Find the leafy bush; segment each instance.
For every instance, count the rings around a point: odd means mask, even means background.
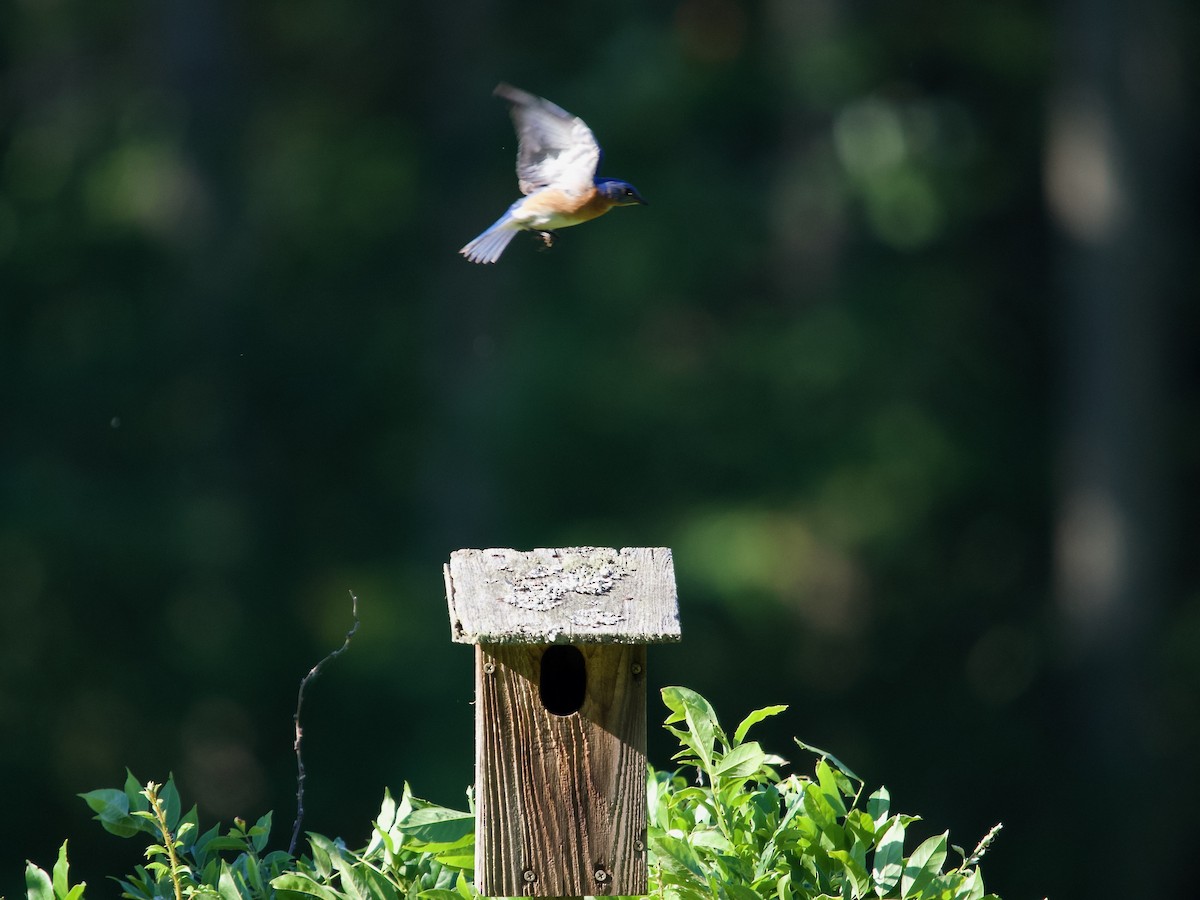
[[[721,897],[731,900],[892,897],[920,900],[983,900],[985,893],[977,863],[1000,827],[993,828],[970,855],[948,844],[948,832],[924,841],[906,858],[903,852],[905,829],[919,817],[891,813],[890,795],[883,787],[869,796],[864,809],[860,804],[865,782],[833,756],[797,741],[799,746],[818,755],[814,778],[777,774],[782,758],[765,753],[757,742],[744,740],[750,728],[763,719],[783,712],[787,707],[773,706],[754,711],[739,724],[730,739],[721,728],[710,704],[696,693],[683,688],[665,688],[662,696],[670,712],[664,726],[681,741],[681,749],[672,759],[697,770],[697,783],[691,784],[679,773],[652,772],[649,780],[651,882],[655,894],[683,899]],[[961,864],[944,871],[949,849],[960,857]]]
[[[861,803],[865,783],[833,756],[797,741],[798,746],[817,755],[814,777],[778,774],[785,761],[745,738],[755,724],[786,709],[778,705],[753,711],[728,736],[707,700],[685,688],[669,687],[661,691],[669,713],[665,725],[682,746],[672,759],[683,767],[674,772],[648,772],[648,851],[651,893],[667,900],[737,900],[881,897],[920,900],[987,900],[978,863],[1000,826],[993,828],[970,854],[949,844],[946,832],[928,839],[904,856],[905,830],[918,817],[892,812],[889,793],[881,787]],[[118,836],[148,838],[147,863],[117,882],[130,900],[201,898],[307,900],[476,900],[471,880],[474,848],[474,812],[452,810],[415,798],[406,784],[399,802],[386,792],[368,844],[360,850],[309,832],[310,855],[295,857],[283,850],[266,852],[272,821],[269,813],[250,826],[238,819],[223,834],[217,826],[201,833],[195,807],[183,815],[173,780],[143,787],[129,774],[123,789],[98,790],[82,795],[105,829]],[[83,900],[85,884],[71,885],[65,842],[51,874],[29,863],[26,873],[29,900]],[[961,862],[946,869],[951,851]]]

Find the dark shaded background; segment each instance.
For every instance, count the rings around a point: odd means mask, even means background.
[[[831,0],[459,3],[15,0],[0,7],[0,893],[21,896],[24,858],[49,866],[63,837],[96,898],[140,853],[92,824],[75,792],[174,774],[207,821],[277,811],[276,844],[285,844],[294,812],[291,719],[298,679],[343,637],[355,591],[363,623],[353,648],[312,688],[307,702],[308,828],[363,843],[385,784],[458,806],[472,774],[471,652],[450,642],[440,566],[460,546],[663,545],[674,547],[686,641],[651,653],[652,684],[683,683],[707,694],[730,723],[757,705],[792,704],[760,737],[787,755],[791,734],[828,749],[967,848],[997,820],[1007,826],[983,868],[1004,897],[1184,895],[1200,751],[1199,370],[1197,363],[1197,7],[1182,0],[850,3]],[[496,267],[472,267],[454,253],[516,198],[512,128],[490,89],[503,78],[583,115],[607,148],[606,173],[633,181],[651,203],[567,232],[550,254],[518,239]],[[651,757],[666,766],[670,744],[652,727]]]

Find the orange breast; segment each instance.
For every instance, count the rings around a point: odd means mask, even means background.
[[[574,215],[583,221],[595,218],[609,211],[614,206],[609,200],[597,192],[591,191],[589,197],[574,210]]]
[[[522,213],[526,215],[545,216],[555,220],[553,227],[578,224],[597,217],[609,211],[613,204],[593,189],[582,196],[574,196],[559,190],[546,189],[528,197],[522,205]]]

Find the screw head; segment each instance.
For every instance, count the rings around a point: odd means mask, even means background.
[[[594,878],[597,883],[605,883],[609,877],[607,872],[602,868],[598,867],[594,873]]]
[[[523,881],[530,884],[537,880],[536,873],[530,869],[525,869],[522,874]]]
[[[635,840],[633,845],[636,852],[640,853],[644,851],[645,846],[642,840]]]
[[[636,675],[640,675],[642,671],[642,665],[638,663],[633,663],[631,666],[631,670],[632,674]]]
[[[495,672],[496,667],[494,662],[489,661],[484,663],[483,668],[484,673],[489,675]]]

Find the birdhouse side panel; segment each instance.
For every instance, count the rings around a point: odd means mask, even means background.
[[[548,645],[481,645],[477,654],[477,788],[476,886],[484,896],[566,896],[643,894],[646,889],[645,647],[622,645],[586,645],[578,648],[586,671],[586,687],[577,710],[561,716],[547,709],[545,680],[562,674],[543,663]]]

